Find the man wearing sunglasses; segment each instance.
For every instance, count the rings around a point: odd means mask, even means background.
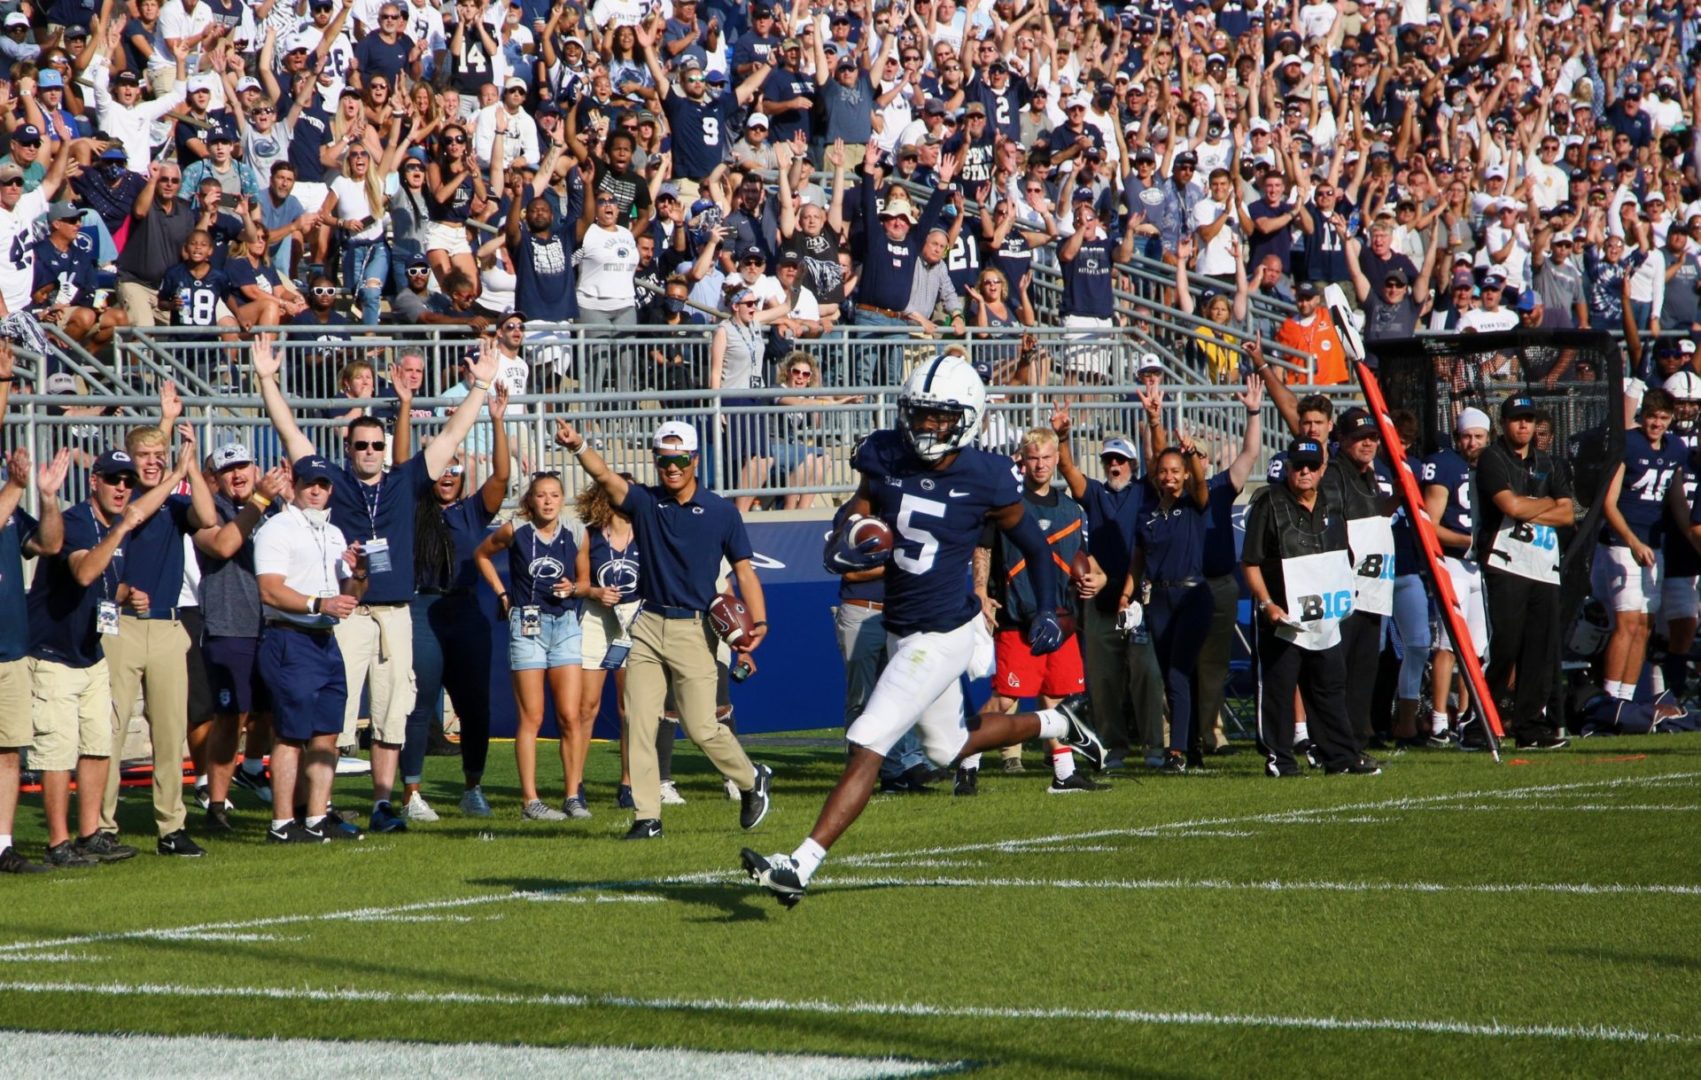
[[[1303,697],[1314,753],[1329,774],[1379,775],[1381,769],[1358,754],[1346,710],[1346,679],[1341,622],[1353,609],[1353,573],[1344,514],[1320,491],[1326,460],[1322,442],[1301,437],[1290,444],[1282,477],[1254,497],[1248,514],[1242,560],[1247,587],[1256,607],[1258,628],[1254,650],[1259,682],[1258,739],[1266,758],[1266,774],[1276,778],[1302,775],[1294,757],[1296,688]]]
[[[706,74],[695,56],[688,53],[680,59],[676,72],[677,85],[669,79],[652,38],[640,29],[645,58],[672,133],[673,178],[678,185],[682,200],[696,200],[700,182],[722,164],[735,112],[750,101],[760,89],[772,68],[758,61],[732,94],[708,95]]]
[[[701,487],[697,481],[698,435],[692,426],[673,420],[658,426],[652,441],[657,484],[633,484],[614,471],[571,425],[557,420],[556,442],[575,456],[590,477],[603,487],[615,509],[631,517],[636,540],[646,562],[637,587],[643,604],[632,624],[625,693],[630,777],[636,816],[625,840],[661,838],[661,781],[655,748],[657,731],[670,685],[685,731],[740,793],[740,824],[746,830],[756,828],[768,811],[772,771],[766,765],[753,765],[731,730],[716,720],[717,669],[715,634],[707,617],[722,557],[730,564],[739,592],[754,621],[754,633],[736,648],[734,664],[743,663],[767,635],[764,594],[751,562],[753,552],[741,517],[728,500]]]
[[[371,579],[359,607],[336,625],[337,643],[344,660],[349,696],[340,745],[353,745],[361,687],[370,677],[373,804],[370,827],[373,832],[400,831],[407,825],[390,803],[408,716],[413,709],[411,600],[414,594],[415,509],[419,500],[430,498],[432,484],[450,465],[483,408],[500,360],[495,346],[486,342],[470,366],[474,379],[465,400],[451,414],[441,433],[423,449],[385,471],[387,442],[383,422],[370,417],[356,418],[347,428],[345,464],[333,467],[335,491],[330,502],[331,520],[350,544],[360,542],[367,556]],[[317,452],[295,421],[278,379],[281,360],[268,335],[258,335],[251,350],[252,365],[269,415],[291,461],[299,461]]]

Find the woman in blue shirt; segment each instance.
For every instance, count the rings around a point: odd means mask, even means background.
[[[517,711],[516,754],[525,820],[556,821],[591,817],[572,774],[577,762],[571,748],[581,735],[581,649],[580,602],[589,587],[575,578],[581,538],[561,517],[566,495],[558,473],[535,474],[521,501],[518,513],[524,524],[505,524],[481,543],[473,556],[479,572],[496,593],[509,629],[509,658]],[[561,811],[540,800],[536,785],[536,747],[543,721],[545,681],[555,701],[567,797]],[[504,587],[492,561],[497,553],[507,551],[508,586]]]

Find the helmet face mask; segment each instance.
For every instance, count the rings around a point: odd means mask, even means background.
[[[898,425],[913,452],[925,462],[937,462],[971,444],[977,435],[985,412],[985,386],[969,361],[954,355],[941,355],[916,367],[906,380],[898,400]],[[941,416],[949,422],[940,423]]]

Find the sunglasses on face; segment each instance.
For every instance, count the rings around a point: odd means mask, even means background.
[[[500,325],[503,331],[519,330],[524,330],[524,323],[519,320],[511,320]]]
[[[459,134],[453,134],[445,137],[445,141],[450,144],[464,144],[466,141],[466,136]]]
[[[416,268],[409,268],[405,271],[408,276],[426,276],[429,272],[429,267],[418,267]]]
[[[349,445],[355,452],[366,451],[381,451],[385,449],[386,443],[384,438],[372,440],[351,440]]]
[[[1293,470],[1297,473],[1306,473],[1319,471],[1322,466],[1317,464],[1307,463],[1292,463]]]
[[[7,187],[11,187],[15,186],[19,187],[23,186],[24,181],[20,178],[15,178],[0,182],[0,186]]]
[[[136,476],[129,474],[117,474],[119,475],[104,476],[100,477],[101,481],[108,486],[118,488],[133,489],[137,487],[139,482]]]
[[[692,455],[686,454],[677,454],[673,455],[655,454],[654,460],[659,470],[671,468],[683,470],[690,466],[692,459]]]
[[[336,295],[338,290],[333,286],[313,286],[310,291],[313,295],[324,297],[332,297]]]
[[[788,372],[788,376],[793,377],[811,377],[813,373],[811,369],[805,368],[794,368]]]

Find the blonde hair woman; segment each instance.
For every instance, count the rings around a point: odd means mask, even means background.
[[[827,476],[828,458],[824,451],[811,444],[812,433],[824,430],[824,415],[817,410],[822,406],[856,403],[863,399],[859,396],[811,395],[777,397],[777,403],[787,408],[776,419],[778,429],[768,447],[776,480],[791,488],[824,486]],[[795,351],[787,356],[779,372],[780,389],[815,389],[821,386],[820,374],[813,357],[805,351]],[[785,497],[783,508],[787,510],[810,508],[816,499],[815,493],[792,493]]]
[[[345,241],[342,278],[345,288],[356,289],[362,322],[367,325],[377,325],[382,289],[389,271],[389,252],[384,225],[387,203],[384,195],[383,172],[374,160],[374,152],[362,141],[348,147],[341,166],[341,174],[332,181],[323,213],[344,231]],[[359,99],[344,98],[357,104]]]
[[[1191,238],[1183,238],[1177,245],[1176,273],[1178,308],[1183,314],[1194,315],[1197,308],[1202,318],[1217,326],[1240,324],[1247,318],[1249,288],[1244,263],[1239,257],[1239,241],[1231,241],[1231,249],[1235,255],[1236,289],[1233,301],[1222,291],[1206,290],[1198,304],[1194,301],[1188,282],[1187,263],[1195,247]],[[1220,384],[1240,382],[1241,338],[1220,331],[1214,326],[1194,327],[1197,348],[1204,361],[1210,382]]]

